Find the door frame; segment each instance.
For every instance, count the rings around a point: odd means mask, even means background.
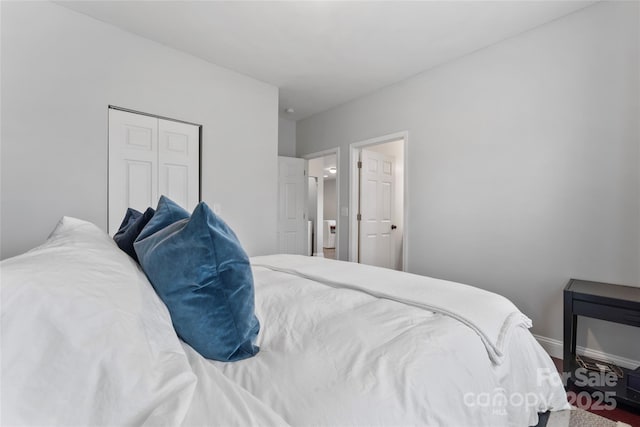
[[[306,166],[308,172],[308,160],[332,155],[336,156],[336,210],[337,208],[336,217],[336,233],[335,240],[336,244],[335,249],[335,254],[336,260],[339,260],[340,250],[341,219],[340,198],[340,147],[333,148],[316,152],[307,154],[301,157],[307,161]]]
[[[359,198],[359,177],[357,165],[359,158],[358,154],[361,149],[372,146],[400,140],[403,140],[403,165],[404,169],[403,174],[403,214],[402,267],[403,272],[408,270],[408,231],[409,227],[408,196],[408,144],[409,138],[408,131],[401,131],[364,140],[349,144],[350,151],[349,172],[350,187],[349,200],[349,222],[350,226],[349,241],[349,261],[353,262],[357,262],[357,258],[359,242],[357,217]]]

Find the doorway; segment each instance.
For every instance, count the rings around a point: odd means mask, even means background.
[[[350,174],[351,178],[350,211],[351,228],[349,250],[349,261],[406,271],[407,249],[407,168],[407,150],[408,132],[401,132],[351,144],[350,149]]]
[[[339,259],[339,186],[339,148],[329,150],[304,156],[308,161],[308,200],[307,200],[309,246],[308,251],[311,255],[334,259]]]

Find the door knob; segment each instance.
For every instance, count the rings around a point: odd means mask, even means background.
[[[393,230],[397,229],[397,226],[395,225],[391,225],[391,230]]]

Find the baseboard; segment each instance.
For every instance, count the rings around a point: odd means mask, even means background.
[[[314,255],[312,256],[319,257],[324,257],[324,253],[322,252],[316,252],[312,254]]]
[[[625,368],[634,369],[640,365],[640,361],[635,360],[614,355],[600,351],[579,346],[577,346],[576,351],[579,354],[596,359],[610,362]],[[550,356],[561,359],[563,358],[563,342],[559,340],[554,339],[534,334],[536,339],[547,352]]]

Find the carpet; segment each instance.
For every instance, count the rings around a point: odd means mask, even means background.
[[[631,427],[629,424],[613,421],[578,408],[574,408],[571,410],[559,411],[550,413],[547,420],[546,427]]]

